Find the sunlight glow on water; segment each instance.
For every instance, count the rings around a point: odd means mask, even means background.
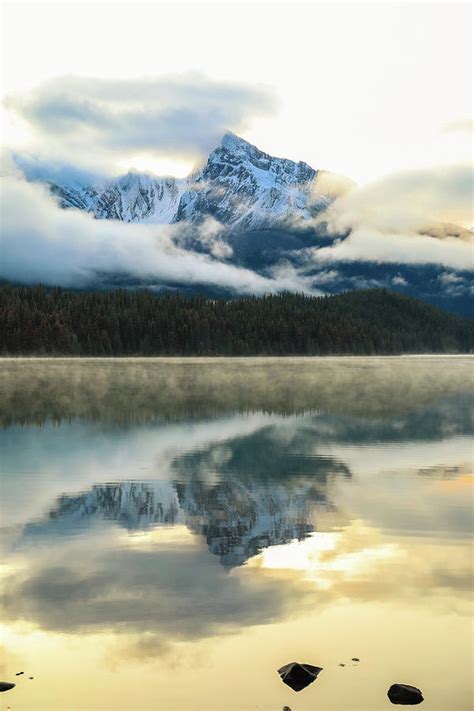
[[[1,581],[3,665],[0,678],[18,683],[1,701],[6,707],[31,711],[109,710],[162,711],[279,711],[285,704],[295,711],[380,711],[392,707],[385,694],[392,682],[410,683],[424,690],[426,710],[466,711],[473,706],[472,652],[473,358],[261,359],[235,360],[3,361],[0,365],[2,389]],[[298,695],[282,684],[276,668],[294,659],[325,667],[317,681]]]

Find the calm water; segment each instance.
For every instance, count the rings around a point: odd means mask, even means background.
[[[413,684],[425,693],[424,710],[457,711],[472,709],[472,554],[473,359],[458,357],[415,358],[87,360],[1,360],[2,397],[2,488],[1,492],[3,663],[0,679],[17,682],[16,689],[1,695],[0,708],[16,710],[248,711],[280,711],[285,704],[295,711],[381,711],[392,707],[385,694],[393,682]],[[316,682],[297,695],[280,681],[276,668],[295,659],[325,668]]]

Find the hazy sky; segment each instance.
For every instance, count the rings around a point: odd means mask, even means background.
[[[108,146],[98,149],[101,161],[117,171],[131,166],[184,175],[223,127],[233,129],[269,153],[306,161],[315,167],[338,171],[362,183],[395,171],[469,161],[472,132],[471,7],[469,3],[246,3],[184,3],[94,2],[28,3],[19,0],[3,4],[2,92],[16,108],[21,105],[20,117],[9,112],[3,131],[5,142],[34,152],[54,149],[57,136],[57,154],[81,155],[85,163],[93,163],[95,148],[85,133],[74,130],[76,144],[64,140],[68,121],[83,121],[80,130],[109,130],[95,108],[104,95],[108,113],[115,121]],[[58,87],[69,86],[66,119],[62,102],[62,124],[57,120]],[[126,133],[117,116],[127,116],[132,111]],[[121,96],[115,80],[129,80]],[[57,77],[69,77],[60,84],[43,84]],[[130,137],[129,125],[137,127]],[[79,85],[77,77],[89,79]],[[176,146],[189,143],[182,151]],[[134,114],[139,103],[141,114]]]

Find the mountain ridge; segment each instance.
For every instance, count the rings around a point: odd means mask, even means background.
[[[205,164],[185,178],[162,177],[133,170],[122,176],[98,184],[82,185],[76,180],[71,185],[49,182],[50,189],[62,208],[76,208],[92,214],[98,219],[114,219],[125,222],[143,222],[153,224],[171,224],[185,221],[196,225],[211,217],[232,230],[264,229],[292,218],[308,218],[316,211],[324,210],[334,198],[330,195],[315,191],[319,171],[304,162],[271,156],[232,132],[226,132],[219,145],[209,155]]]
[[[302,288],[318,293],[340,293],[348,290],[381,287],[423,299],[429,303],[465,315],[472,313],[473,294],[471,289],[472,267],[467,258],[465,265],[429,259],[424,263],[415,254],[413,259],[393,259],[390,248],[378,259],[360,249],[353,258],[350,242],[346,251],[340,248],[353,230],[350,224],[335,231],[330,208],[335,199],[350,193],[355,185],[349,179],[327,171],[313,168],[306,163],[272,156],[231,132],[227,132],[202,166],[185,178],[163,177],[134,170],[113,179],[94,177],[75,169],[56,171],[55,176],[44,172],[39,165],[18,158],[17,164],[27,180],[47,184],[60,207],[89,213],[99,220],[120,221],[126,223],[169,226],[165,236],[183,255],[192,254],[249,270],[270,280],[280,273],[296,274]],[[141,289],[145,287],[175,288],[186,293],[205,292],[209,297],[238,292],[230,286],[228,290],[205,282],[149,278],[129,272],[126,267],[115,270],[92,268],[88,286],[99,289],[121,287]],[[473,233],[455,224],[430,221],[416,231],[439,252],[439,243],[448,240],[466,244],[472,242]]]

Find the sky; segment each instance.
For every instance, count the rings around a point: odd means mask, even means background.
[[[226,126],[271,154],[309,162],[313,167],[339,172],[363,184],[395,171],[470,160],[472,128],[471,7],[469,3],[276,3],[220,2],[215,4],[191,3],[90,2],[30,3],[17,0],[3,5],[2,95],[9,98],[2,125],[6,144],[38,152],[52,136],[57,138],[56,125],[47,134],[38,124],[38,114],[27,113],[24,104],[33,95],[44,98],[61,76],[61,92],[67,84],[77,99],[81,81],[90,83],[84,99],[92,104],[101,98],[103,86],[99,82],[128,82],[125,93],[131,97],[134,85],[142,83],[136,100],[149,103],[148,124],[138,126],[150,139],[142,143],[121,134],[118,149],[99,152],[97,166],[117,173],[131,167],[184,176],[218,140],[217,135]],[[191,87],[202,86],[207,91],[201,113],[178,121],[171,114],[165,126],[157,120],[164,105],[151,109],[167,85],[174,85],[165,108],[185,111],[196,106]],[[80,156],[85,164],[94,165],[94,148],[86,142],[73,146],[64,143],[56,150]],[[201,131],[200,140],[183,140],[211,118],[212,132]],[[223,109],[215,96],[228,95]],[[169,141],[171,126],[176,128],[176,141]],[[175,88],[183,83],[181,95]]]
[[[472,9],[470,3],[442,2],[247,2],[133,2],[68,0],[55,3],[15,1],[2,3],[2,48],[1,91],[3,200],[0,211],[4,235],[0,257],[0,276],[15,281],[50,283],[67,287],[95,283],[98,271],[130,274],[153,283],[207,284],[249,294],[289,289],[320,294],[322,287],[306,277],[305,269],[338,275],[334,266],[343,261],[442,266],[443,289],[459,291],[459,272],[473,267],[471,237],[439,239],[426,236],[426,228],[444,222],[472,228]],[[201,239],[213,244],[208,255],[180,247],[176,229],[165,226],[105,224],[75,210],[61,210],[49,192],[34,179],[89,184],[136,169],[183,178],[204,161],[229,129],[270,154],[307,162],[314,168],[353,180],[349,194],[340,196],[323,215],[334,235],[349,234],[347,240],[301,254],[302,272],[283,262],[264,275],[233,265],[218,233],[219,225],[203,225]]]

